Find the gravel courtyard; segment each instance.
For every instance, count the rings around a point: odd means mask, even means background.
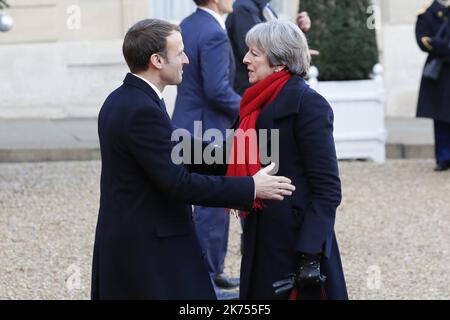
[[[341,176],[343,184],[343,201],[337,213],[336,231],[342,256],[349,291],[350,299],[450,299],[450,172],[434,173],[432,160],[398,160],[379,165],[368,162],[340,162]],[[89,299],[92,248],[98,211],[100,161],[88,162],[32,163],[26,164],[0,164],[0,299]],[[233,217],[230,232],[229,252],[226,263],[226,270],[236,277],[239,273],[239,241],[240,225]]]

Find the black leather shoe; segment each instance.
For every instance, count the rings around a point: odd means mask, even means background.
[[[228,292],[220,290],[217,290],[216,293],[217,299],[220,300],[238,300],[239,298],[239,293],[237,292]]]
[[[450,164],[448,163],[437,163],[434,169],[435,172],[440,172],[448,170],[450,168]]]
[[[228,289],[234,288],[238,287],[240,283],[239,278],[231,278],[227,276],[225,276],[227,275],[223,273],[213,278],[213,280],[217,287]]]

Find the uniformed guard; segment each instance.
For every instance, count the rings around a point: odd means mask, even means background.
[[[424,74],[421,81],[417,112],[417,117],[422,117],[434,119],[435,147],[436,164],[435,171],[444,171],[450,168],[450,26],[449,22],[450,14],[450,0],[435,0],[430,4],[419,10],[416,26],[416,37],[418,44],[423,51],[429,53],[424,70]],[[434,75],[434,79],[427,75],[429,74]]]

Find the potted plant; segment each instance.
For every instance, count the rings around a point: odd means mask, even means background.
[[[0,31],[2,32],[6,32],[10,30],[12,28],[13,24],[13,20],[11,16],[1,11],[4,9],[9,8],[9,6],[6,0],[0,0]]]
[[[375,28],[370,23],[373,19],[370,13],[371,1],[367,0],[301,0],[300,7],[301,11],[308,11],[314,25],[308,35],[310,47],[320,51],[320,55],[313,57],[313,66],[310,73],[310,84],[330,102],[335,115],[335,129],[334,133],[337,151],[339,159],[370,159],[380,163],[385,162],[385,149],[386,133],[384,125],[384,96],[382,74],[383,70],[378,61],[378,52],[376,40]]]
[[[9,6],[7,2],[5,1],[7,0],[0,0],[0,10],[2,9],[9,8]]]

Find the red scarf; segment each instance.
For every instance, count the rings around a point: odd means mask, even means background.
[[[290,72],[286,70],[282,70],[267,77],[246,90],[242,99],[240,107],[240,120],[238,129],[242,130],[244,133],[248,130],[254,130],[256,133],[256,122],[262,110],[273,101],[284,86],[288,82],[292,76]],[[239,140],[237,134],[235,134],[232,149],[232,153],[233,161],[228,164],[226,176],[254,176],[261,168],[257,143],[256,136],[251,138],[256,140],[249,143],[247,137],[245,140],[245,155],[238,155],[239,151],[242,151],[242,146],[238,149],[237,144]],[[263,206],[260,199],[255,199],[253,205],[253,209],[261,209]],[[245,217],[250,213],[240,211],[240,217]],[[241,163],[237,164],[239,158]],[[241,162],[245,159],[244,163]]]

